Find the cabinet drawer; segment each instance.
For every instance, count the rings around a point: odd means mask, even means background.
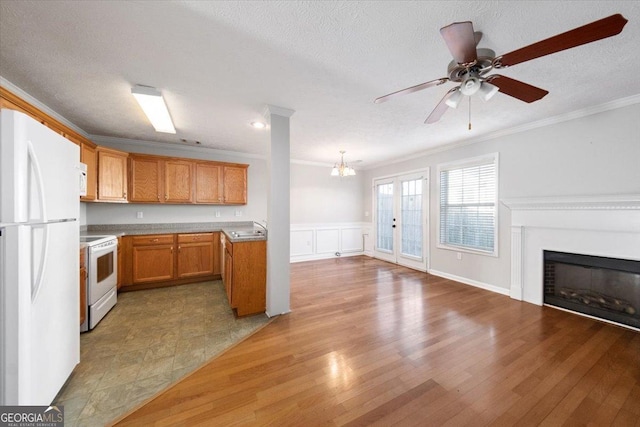
[[[188,234],[178,234],[178,243],[201,242],[213,242],[213,233],[192,233]]]
[[[132,242],[133,246],[147,245],[164,244],[173,244],[174,239],[173,235],[150,235],[138,236],[132,237]]]

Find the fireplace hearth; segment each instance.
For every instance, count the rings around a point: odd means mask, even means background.
[[[550,251],[544,250],[544,303],[640,329],[640,261],[600,257],[578,254]]]

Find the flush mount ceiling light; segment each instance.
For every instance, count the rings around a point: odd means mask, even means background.
[[[175,134],[176,132],[164,99],[159,91],[153,87],[141,85],[136,85],[131,90],[132,93],[157,132],[170,133]]]
[[[341,160],[339,164],[337,162],[334,166],[331,172],[331,176],[337,176],[341,177],[348,176],[353,176],[357,174],[354,169],[349,167],[344,161],[344,155],[345,151],[340,151],[341,156]]]
[[[250,123],[252,127],[259,129],[264,129],[266,126],[266,124],[262,122],[256,121]]]

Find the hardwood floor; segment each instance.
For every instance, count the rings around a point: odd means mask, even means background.
[[[604,425],[640,426],[640,333],[546,307],[516,301],[504,296],[362,256],[292,264],[292,313],[279,318],[118,422],[119,426],[265,425],[292,426],[329,425],[365,426],[486,425]]]

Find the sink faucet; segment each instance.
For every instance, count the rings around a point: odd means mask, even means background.
[[[266,225],[267,223],[265,219],[265,225],[262,225],[261,223],[254,221],[253,220],[254,225],[258,225],[259,226],[265,230],[266,233],[267,230]]]

